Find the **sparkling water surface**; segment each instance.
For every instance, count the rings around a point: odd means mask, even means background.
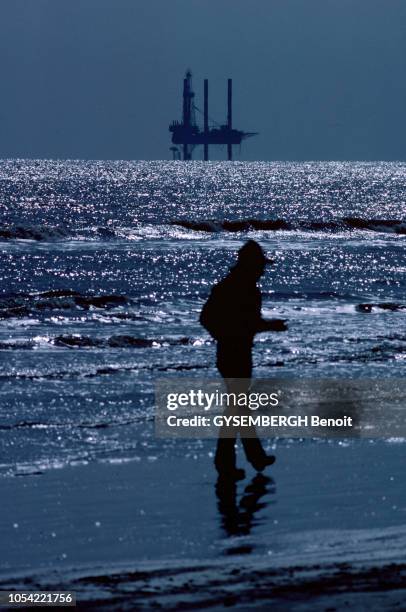
[[[244,239],[256,238],[277,263],[261,280],[264,315],[289,318],[288,333],[259,335],[255,347],[255,375],[263,377],[295,376],[390,377],[403,375],[406,352],[405,244],[406,234],[406,163],[232,163],[32,161],[11,160],[0,162],[0,403],[0,473],[4,476],[36,473],[52,468],[97,461],[153,460],[159,455],[182,453],[192,457],[211,451],[211,444],[188,441],[181,448],[170,441],[155,440],[153,433],[153,380],[163,374],[215,376],[214,345],[198,322],[199,311],[213,283],[225,275]]]

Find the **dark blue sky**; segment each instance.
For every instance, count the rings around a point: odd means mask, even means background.
[[[203,77],[210,78],[210,113],[219,123],[226,119],[226,77],[234,78],[234,123],[237,128],[261,132],[259,136],[243,144],[240,160],[406,160],[406,0],[0,0],[0,157],[131,159],[170,159],[168,122],[180,117],[182,80],[186,67],[192,67],[198,106],[202,106]]]

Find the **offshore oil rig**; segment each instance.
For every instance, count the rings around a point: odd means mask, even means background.
[[[227,123],[222,125],[209,126],[208,101],[208,79],[204,79],[204,96],[203,129],[199,127],[196,121],[195,111],[202,112],[194,104],[195,95],[192,88],[192,74],[189,69],[185,76],[183,86],[183,101],[182,122],[175,121],[170,124],[169,130],[172,134],[172,145],[182,145],[183,160],[191,160],[193,149],[198,145],[204,145],[204,160],[209,161],[209,145],[227,145],[227,159],[232,161],[232,146],[241,144],[242,140],[257,134],[256,132],[243,132],[232,127],[232,79],[228,79],[227,100]],[[181,159],[181,152],[176,146],[172,146],[173,159]]]

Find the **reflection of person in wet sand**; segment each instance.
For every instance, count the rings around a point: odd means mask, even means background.
[[[252,528],[260,520],[255,518],[255,514],[270,504],[262,499],[267,495],[276,493],[273,479],[257,473],[245,488],[238,504],[237,501],[237,486],[235,480],[227,481],[219,477],[216,487],[216,492],[218,503],[218,507],[222,520],[222,526],[229,536],[249,535]],[[251,552],[251,546],[243,551],[238,548],[238,553],[245,552]]]
[[[261,294],[257,284],[265,269],[265,265],[273,262],[266,258],[262,249],[257,242],[250,240],[239,250],[237,262],[224,279],[214,286],[200,316],[200,322],[207,329],[217,342],[217,366],[226,383],[228,393],[248,393],[252,371],[252,348],[255,335],[263,331],[283,331],[288,329],[283,319],[264,320],[261,315]],[[215,465],[221,477],[233,480],[238,480],[245,477],[244,470],[236,468],[235,434],[223,428],[220,432],[215,459]],[[239,431],[247,459],[258,472],[275,461],[275,457],[266,454],[255,432],[255,427]],[[237,406],[232,406],[227,409],[228,414],[243,413]]]

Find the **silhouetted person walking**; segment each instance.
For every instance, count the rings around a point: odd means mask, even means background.
[[[250,240],[239,250],[237,263],[223,280],[214,286],[200,316],[200,322],[217,341],[217,367],[226,383],[228,393],[248,393],[252,374],[252,349],[255,334],[264,331],[283,331],[288,329],[283,319],[263,320],[261,313],[261,294],[257,284],[265,269],[266,263],[274,263],[265,257],[263,250],[257,242]],[[215,465],[221,477],[237,480],[245,476],[244,470],[236,468],[235,435],[224,427],[219,436],[215,458]],[[267,456],[256,434],[255,427],[250,427],[239,431],[247,459],[258,472],[275,461],[275,456]],[[228,409],[228,414],[242,413],[240,409],[235,406]]]

